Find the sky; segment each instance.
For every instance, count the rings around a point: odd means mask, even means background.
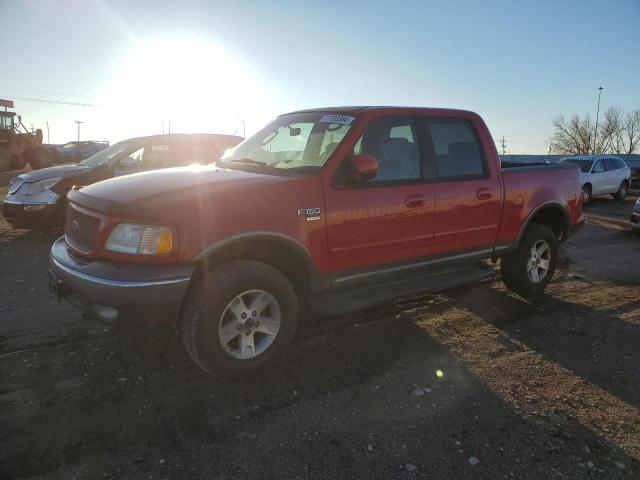
[[[348,105],[393,105],[464,108],[481,114],[498,144],[504,135],[509,153],[546,153],[554,115],[589,114],[595,118],[599,86],[603,87],[600,111],[615,105],[629,111],[640,107],[640,0],[474,1],[470,0],[432,1],[254,1],[0,0],[3,35],[0,98],[12,98],[27,127],[48,129],[51,144],[77,139],[77,121],[82,121],[80,138],[115,141],[170,130],[174,132],[253,133],[278,114],[303,108]]]

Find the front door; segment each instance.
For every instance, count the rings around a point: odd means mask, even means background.
[[[592,170],[591,180],[592,186],[592,193],[595,195],[599,195],[607,192],[607,176],[603,158],[595,161]]]
[[[335,283],[368,270],[375,275],[403,265],[403,261],[410,261],[430,254],[433,237],[434,205],[434,186],[424,181],[425,170],[423,158],[418,140],[417,126],[413,118],[409,116],[375,118],[366,128],[351,154],[366,154],[374,156],[378,163],[378,173],[376,177],[364,183],[351,182],[350,155],[345,160],[334,176],[331,186],[325,185],[325,191],[331,191],[325,198],[326,205],[329,254],[329,263]]]
[[[118,161],[114,169],[114,176],[127,175],[157,169],[167,168],[173,166],[172,153],[171,145],[167,142],[162,140],[154,142],[146,143],[136,150]]]

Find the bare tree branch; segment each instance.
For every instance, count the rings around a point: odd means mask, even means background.
[[[550,138],[551,150],[557,153],[571,155],[581,155],[595,153],[632,153],[640,147],[640,109],[629,113],[625,116],[620,107],[611,107],[604,112],[596,134],[595,124],[589,115],[581,117],[575,113],[568,122],[562,113],[553,119],[554,132]]]

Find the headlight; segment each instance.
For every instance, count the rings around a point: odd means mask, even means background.
[[[13,194],[17,192],[20,188],[23,185],[24,181],[20,176],[16,177],[15,177],[10,181],[8,193]]]
[[[55,185],[62,177],[53,178],[36,182],[27,184],[23,195],[30,196],[35,196],[49,189]]]
[[[114,252],[132,254],[155,255],[165,255],[170,253],[173,248],[173,236],[171,230],[163,226],[134,224],[118,224],[110,233],[105,243],[105,249]]]

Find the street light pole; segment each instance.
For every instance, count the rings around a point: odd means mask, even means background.
[[[77,140],[80,141],[80,125],[85,122],[83,121],[77,121],[76,119],[75,123],[77,123]]]
[[[604,87],[600,86],[598,90],[599,90],[596,120],[595,126],[594,143],[593,154],[595,155],[596,151],[597,135],[598,126],[598,122],[600,103],[601,93]]]
[[[47,144],[50,144],[49,131],[50,133],[49,127],[49,123],[47,120],[46,124],[47,134]]]

